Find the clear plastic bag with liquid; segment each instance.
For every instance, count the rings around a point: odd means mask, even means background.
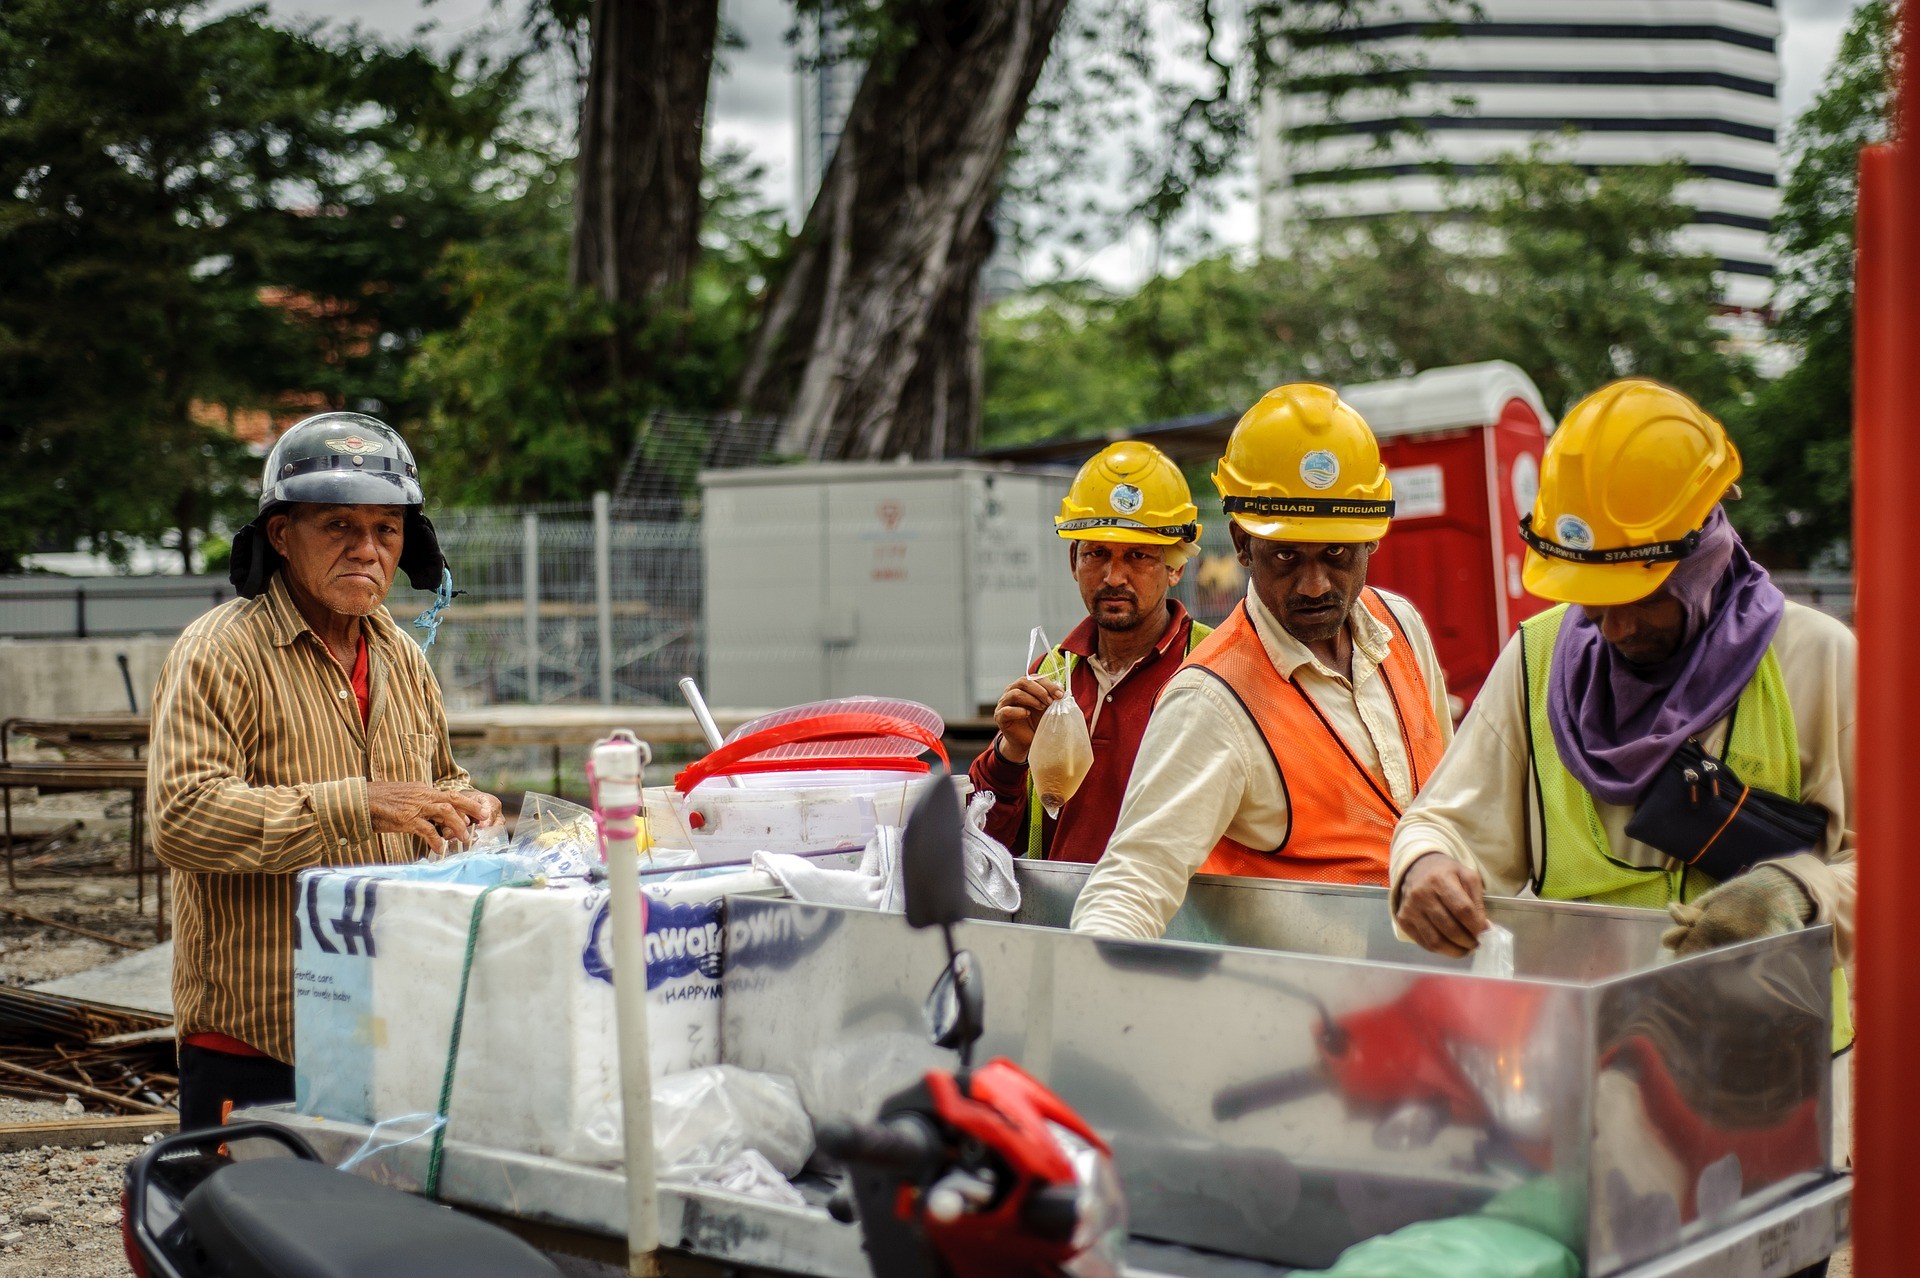
[[[1034,677],[1052,682],[1068,692],[1040,715],[1028,759],[1029,773],[1046,815],[1056,818],[1080,787],[1093,763],[1091,742],[1086,723],[1071,693],[1065,670],[1058,667],[1041,628],[1036,626],[1031,633],[1028,666],[1033,669],[1037,653],[1048,654]]]

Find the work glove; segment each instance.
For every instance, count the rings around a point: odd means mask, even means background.
[[[1692,903],[1672,903],[1668,912],[1676,925],[1663,933],[1662,944],[1682,956],[1727,945],[1803,929],[1814,914],[1814,903],[1796,879],[1778,868],[1762,865],[1717,886]]]

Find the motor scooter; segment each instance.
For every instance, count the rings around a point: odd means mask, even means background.
[[[925,1004],[932,1042],[959,1053],[958,1071],[930,1070],[919,1082],[883,1100],[876,1123],[822,1122],[816,1133],[819,1149],[847,1165],[850,1181],[828,1204],[842,1222],[859,1221],[873,1274],[884,1278],[1117,1278],[1127,1237],[1125,1202],[1109,1148],[1059,1096],[1004,1057],[974,1068],[971,1050],[984,1031],[984,990],[980,966],[971,952],[955,948],[953,926],[965,915],[967,902],[958,800],[951,786],[930,787],[903,832],[901,864],[907,920],[914,928],[941,927],[948,959]]]
[[[128,1165],[123,1190],[123,1242],[136,1278],[391,1278],[560,1278],[560,1270],[537,1250],[503,1229],[429,1201],[327,1166],[299,1136],[270,1124],[244,1123],[164,1138]]]

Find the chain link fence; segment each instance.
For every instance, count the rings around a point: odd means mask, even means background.
[[[698,474],[703,470],[736,468],[769,460],[779,423],[762,419],[663,412],[654,415],[633,448],[613,489],[587,502],[447,511],[435,518],[440,541],[462,595],[445,614],[431,657],[450,708],[566,702],[679,704],[678,679],[704,676],[703,607]]]
[[[501,703],[605,702],[655,704],[677,699],[675,685],[680,676],[701,674],[701,569],[698,521],[646,521],[614,518],[606,497],[593,503],[458,511],[444,516],[437,529],[461,596],[447,612],[431,657],[450,706],[462,708]]]

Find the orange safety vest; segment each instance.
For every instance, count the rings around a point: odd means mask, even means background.
[[[1276,765],[1289,806],[1288,831],[1278,847],[1260,852],[1224,836],[1201,867],[1199,873],[1380,886],[1387,882],[1389,840],[1401,813],[1384,782],[1360,763],[1304,689],[1278,672],[1256,632],[1243,601],[1222,626],[1192,652],[1186,664],[1200,667],[1224,683],[1260,730]],[[1361,598],[1371,614],[1391,627],[1398,638],[1379,672],[1386,680],[1411,766],[1416,793],[1431,775],[1444,749],[1428,686],[1403,627],[1374,589],[1366,588]]]

